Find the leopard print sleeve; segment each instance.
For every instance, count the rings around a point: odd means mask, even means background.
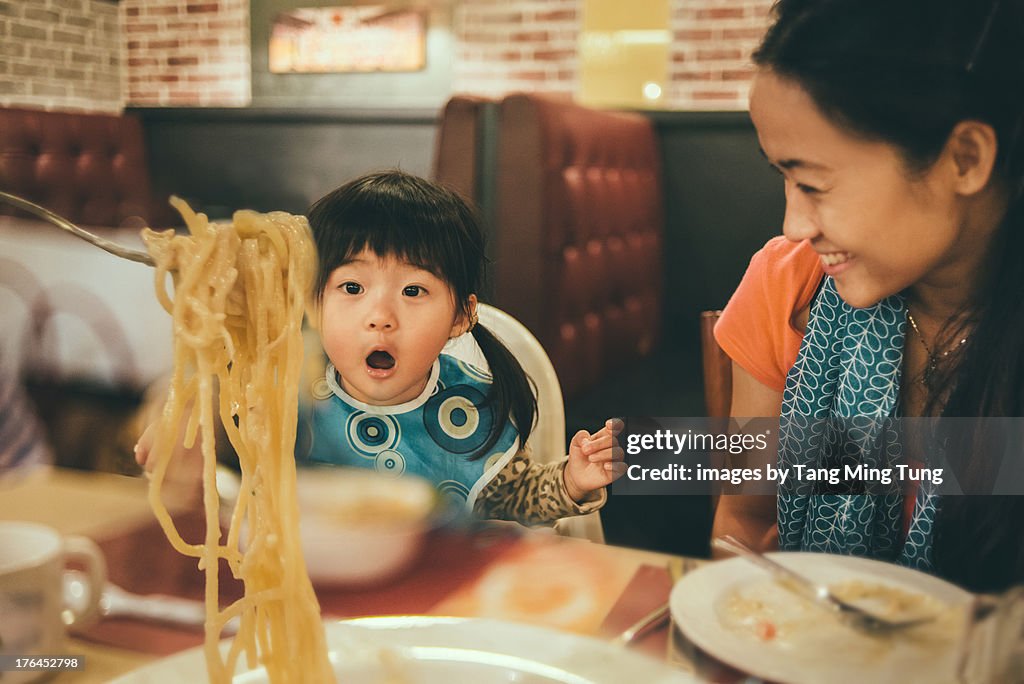
[[[567,493],[563,479],[563,471],[567,459],[544,465],[531,461],[528,450],[520,450],[483,489],[474,504],[474,514],[483,518],[515,521],[525,525],[551,525],[561,518],[589,513],[602,507],[608,498],[604,488],[590,493],[585,501],[577,503]]]

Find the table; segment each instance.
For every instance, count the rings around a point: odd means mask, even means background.
[[[350,617],[379,614],[424,613],[520,619],[578,632],[608,636],[666,598],[670,583],[664,569],[670,557],[660,553],[594,544],[536,533],[520,534],[504,526],[456,533],[435,533],[414,575],[383,587],[365,589],[317,590],[325,616]],[[60,469],[45,469],[0,492],[0,520],[23,520],[44,523],[65,532],[86,535],[97,541],[107,554],[111,579],[131,591],[172,593],[197,598],[201,595],[201,575],[188,565],[193,562],[175,553],[156,526],[146,498],[147,482],[142,478]],[[135,621],[107,620],[87,632],[88,638],[69,638],[66,649],[68,655],[85,655],[88,667],[82,671],[61,673],[52,680],[60,684],[93,684],[106,681],[167,654],[201,642],[201,635]],[[580,581],[598,596],[587,611],[554,617],[536,613],[537,601],[530,610],[505,597],[494,597],[494,587],[503,581],[524,582],[531,572],[551,577],[559,564],[572,568]],[[168,507],[183,526],[202,523],[186,502],[171,500]],[[667,630],[649,637],[648,649],[663,656]],[[608,612],[624,604],[612,621]],[[630,587],[633,600],[621,603]]]

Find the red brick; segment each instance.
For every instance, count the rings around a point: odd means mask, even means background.
[[[210,13],[217,13],[220,8],[218,3],[205,3],[203,4],[190,4],[186,6],[186,9],[189,14]]]
[[[142,41],[127,41],[127,48],[130,50],[137,49],[142,47]]]
[[[179,6],[175,5],[164,5],[162,6],[152,6],[146,8],[146,15],[170,16],[179,14]]]
[[[737,60],[743,58],[743,52],[738,49],[702,49],[697,51],[697,58],[699,61],[722,60]]]
[[[678,71],[671,74],[672,81],[710,81],[713,77],[713,72],[709,71],[701,71],[697,72],[693,71]]]
[[[711,8],[697,11],[696,15],[698,19],[707,20],[738,18],[743,18],[745,14],[744,8]]]
[[[131,23],[125,23],[124,30],[128,33],[144,33],[155,34],[159,32],[159,27],[155,24]]]
[[[733,91],[694,91],[690,96],[695,100],[736,101],[740,101],[740,94]]]
[[[174,21],[172,22],[168,22],[167,26],[170,31],[197,32],[200,30],[200,25],[198,21]]]
[[[141,9],[136,7],[131,8],[126,8],[125,13],[126,11],[126,16],[132,17],[140,15]]]
[[[754,68],[745,69],[723,70],[721,75],[723,81],[748,81],[752,79],[754,75]]]
[[[571,21],[576,19],[576,11],[573,9],[564,9],[562,10],[558,10],[543,12],[538,12],[535,16],[536,21]]]
[[[538,60],[545,61],[555,61],[567,59],[571,59],[576,56],[576,51],[572,50],[537,50],[533,52],[533,57]]]
[[[160,82],[169,83],[177,83],[179,80],[179,76],[171,74],[164,74],[158,76],[156,80]]]
[[[520,32],[514,33],[508,38],[512,42],[529,42],[546,43],[550,37],[547,31],[528,31],[526,32]]]
[[[245,29],[246,25],[244,20],[232,20],[225,19],[221,20],[210,20],[209,25],[210,29],[217,30],[240,30]]]
[[[517,80],[540,81],[546,80],[547,76],[546,72],[536,71],[527,71],[523,72],[512,72],[507,75],[509,79]]]
[[[704,41],[712,39],[712,31],[704,29],[686,29],[673,32],[673,36],[676,41]]]
[[[171,66],[191,66],[198,65],[199,61],[198,57],[184,57],[176,56],[167,58],[167,64]]]
[[[149,66],[155,66],[159,64],[158,59],[152,58],[133,57],[128,59],[128,64],[130,67]]]
[[[181,45],[179,40],[150,40],[146,46],[150,49],[155,50],[171,48],[177,48]]]
[[[764,34],[767,29],[761,28],[747,28],[743,29],[724,29],[722,35],[724,39],[760,39]]]

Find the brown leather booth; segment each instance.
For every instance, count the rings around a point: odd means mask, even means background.
[[[167,211],[153,202],[146,164],[142,130],[138,121],[130,116],[53,112],[13,108],[0,108],[0,189],[29,199],[77,223],[92,226],[140,225],[168,217]],[[10,214],[14,211],[7,206],[0,206],[0,213]]]
[[[485,117],[497,106],[495,102],[486,98],[464,95],[451,97],[442,111],[433,163],[433,174],[435,179],[458,191],[465,197],[479,204],[483,202],[481,174],[493,170],[484,168],[486,129]]]
[[[661,166],[655,134],[650,120],[642,115],[595,110],[544,95],[513,94],[494,105],[474,98],[454,98],[447,106],[441,123],[435,176],[483,204],[483,213],[492,219],[494,304],[517,317],[536,335],[550,355],[567,397],[579,393],[654,351],[660,339],[662,315],[662,245],[664,228]],[[488,107],[497,108],[494,140],[487,140],[485,123]]]

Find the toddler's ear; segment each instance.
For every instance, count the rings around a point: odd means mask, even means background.
[[[453,339],[471,331],[477,322],[477,298],[475,294],[470,294],[467,300],[467,304],[464,311],[461,309],[456,312],[455,320],[450,332],[449,338]]]

